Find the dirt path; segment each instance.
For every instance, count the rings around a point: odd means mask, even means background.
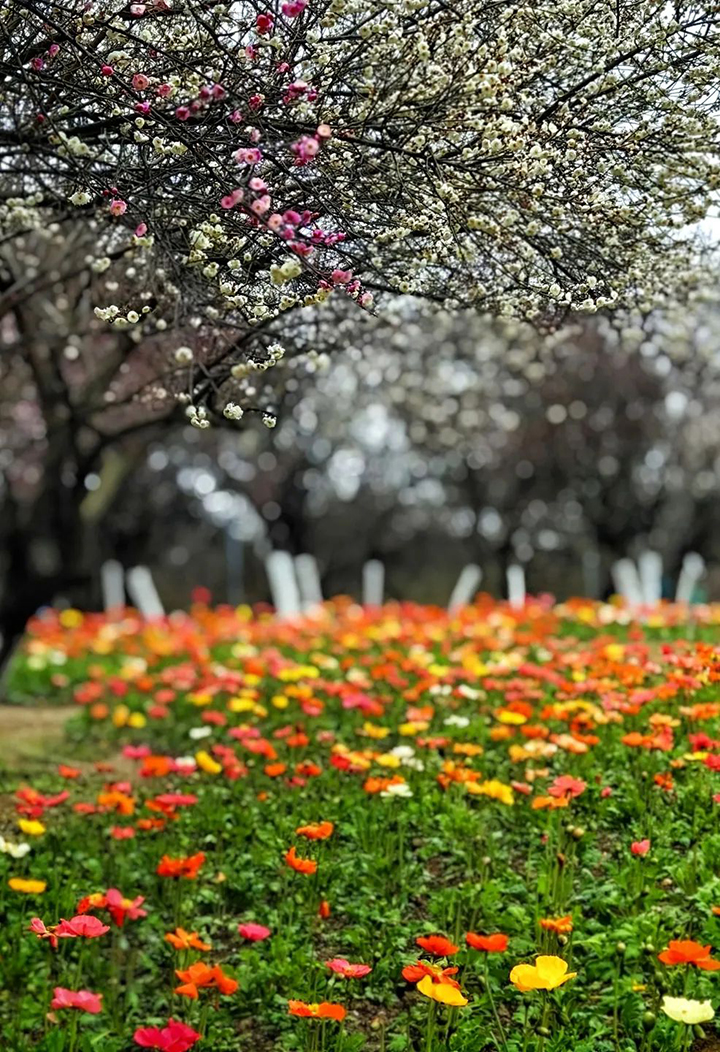
[[[13,767],[30,762],[68,760],[68,748],[64,741],[64,727],[67,721],[78,712],[76,706],[48,707],[32,707],[0,705],[0,766]]]

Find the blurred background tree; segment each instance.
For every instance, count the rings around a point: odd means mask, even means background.
[[[672,576],[688,549],[720,562],[714,510],[720,484],[720,360],[717,353],[718,319],[712,307],[664,317],[580,320],[543,339],[531,327],[454,314],[426,317],[405,303],[388,326],[368,316],[362,328],[340,312],[326,330],[316,317],[299,322],[291,343],[298,355],[279,368],[283,392],[278,426],[198,430],[179,419],[172,427],[129,433],[112,452],[130,467],[118,477],[115,467],[83,480],[85,514],[104,509],[93,560],[114,555],[127,565],[148,562],[169,605],[185,604],[194,583],[208,583],[218,600],[269,599],[262,560],[272,546],[317,555],[326,594],[359,591],[363,563],[374,556],[386,562],[389,594],[445,603],[459,570],[468,560],[481,564],[485,587],[502,595],[506,565],[518,561],[526,566],[529,589],[559,594],[608,594],[612,561],[648,546],[660,551]],[[325,351],[338,341],[348,344],[330,358]],[[97,574],[89,581],[99,602]]]

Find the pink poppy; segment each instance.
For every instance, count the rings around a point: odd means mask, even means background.
[[[53,928],[48,929],[43,920],[37,916],[32,919],[28,929],[37,935],[40,939],[49,939],[53,949],[57,949],[58,941],[57,934]]]
[[[335,958],[326,962],[326,967],[335,973],[345,978],[350,978],[357,979],[362,978],[369,974],[373,969],[370,965],[359,963],[354,964],[343,958]]]
[[[587,783],[580,779],[576,779],[570,775],[561,775],[555,778],[548,790],[549,795],[560,798],[562,797],[571,798],[577,797],[583,793],[587,787]]]
[[[73,1008],[93,1014],[99,1014],[102,1009],[102,994],[97,994],[87,990],[73,991],[60,987],[55,987],[51,1007],[53,1009]]]
[[[252,941],[263,941],[271,935],[271,930],[264,926],[254,922],[247,922],[238,925],[238,932],[243,938]]]
[[[91,915],[82,914],[74,917],[69,921],[62,918],[56,929],[57,936],[94,938],[102,935],[110,930],[109,926],[105,925],[97,918]]]

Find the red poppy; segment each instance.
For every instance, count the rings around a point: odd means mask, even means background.
[[[72,780],[78,778],[82,773],[80,769],[63,764],[59,764],[58,769],[58,773],[61,777]]]
[[[135,829],[131,826],[114,826],[109,829],[109,834],[112,839],[119,840],[132,839],[135,835]]]
[[[442,969],[438,966],[422,960],[418,960],[415,964],[405,966],[402,970],[402,977],[408,982],[416,984],[426,976],[430,976],[433,982],[450,984],[460,990],[460,985],[454,980],[450,978],[460,970],[456,967],[450,967]]]
[[[201,1038],[201,1034],[185,1024],[171,1020],[162,1029],[154,1027],[139,1028],[135,1031],[133,1038],[136,1044],[144,1048],[151,1048],[158,1049],[162,1052],[186,1052]]]
[[[455,945],[448,939],[443,936],[437,935],[432,935],[428,936],[420,936],[416,938],[415,943],[425,950],[433,956],[442,957],[452,956],[458,952],[459,947]]]
[[[508,944],[508,936],[504,934],[498,933],[490,935],[480,935],[469,931],[466,935],[466,943],[472,948],[486,952],[504,952]]]

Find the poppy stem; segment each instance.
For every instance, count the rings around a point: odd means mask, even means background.
[[[529,1002],[526,998],[524,1010],[523,1031],[523,1039],[522,1052],[526,1052],[529,1036],[528,1019],[529,1021]]]
[[[547,1029],[547,1021],[549,1009],[548,990],[542,990],[542,1009],[540,1025],[541,1030],[543,1031]],[[543,1052],[545,1045],[545,1033],[542,1032],[538,1044],[538,1052]]]
[[[426,1029],[425,1052],[431,1052],[433,1044],[435,1025],[435,1002],[429,999]]]
[[[69,1039],[68,1052],[75,1052],[77,1044],[78,1018],[77,1011],[74,1011],[70,1022]]]
[[[507,1042],[504,1030],[497,1009],[492,991],[489,973],[488,954],[484,953],[484,971],[485,983],[489,1002],[498,1031],[499,1037],[499,1042],[504,1052],[508,1052]]]

